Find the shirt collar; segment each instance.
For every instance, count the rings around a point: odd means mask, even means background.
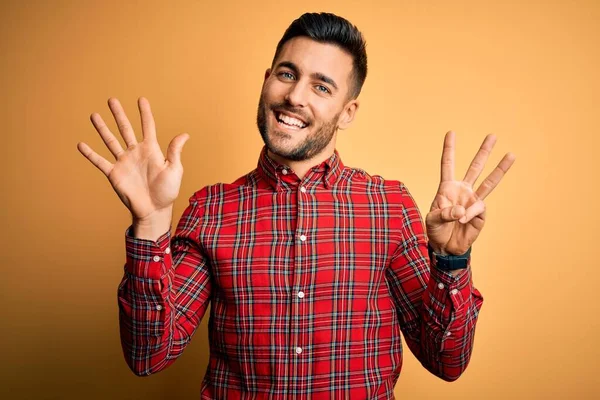
[[[267,147],[263,146],[260,155],[257,168],[259,173],[266,182],[277,191],[286,189],[292,186],[295,186],[290,178],[292,172],[290,168],[277,162],[277,161],[268,156]],[[306,186],[312,186],[322,184],[327,189],[336,183],[343,170],[344,166],[337,150],[334,150],[334,154],[328,159],[319,164],[312,167],[306,174],[302,180],[302,184]]]

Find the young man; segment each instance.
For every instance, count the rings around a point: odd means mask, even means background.
[[[170,142],[166,160],[157,144],[154,123],[148,100],[139,98],[144,140],[138,143],[124,111],[116,98],[108,102],[128,149],[123,149],[97,113],[90,119],[117,161],[113,165],[81,142],[77,148],[106,175],[120,198],[132,212],[133,224],[126,231],[127,260],[119,294],[122,345],[128,365],[137,375],[148,375],[166,368],[182,353],[211,303],[209,326],[210,359],[201,390],[202,399],[240,398],[299,399],[390,399],[402,366],[401,331],[411,351],[429,371],[447,381],[458,379],[470,360],[477,317],[484,299],[471,282],[470,248],[485,223],[485,206],[483,202],[515,160],[508,153],[477,190],[473,189],[496,139],[488,135],[462,181],[454,180],[454,134],[449,131],[444,141],[440,185],[426,220],[427,237],[416,205],[404,184],[344,166],[335,148],[337,130],[349,127],[359,107],[358,97],[367,72],[365,44],[360,32],[346,20],[331,14],[305,14],[291,24],[278,45],[271,67],[266,71],[257,114],[257,124],[265,144],[256,169],[231,184],[210,185],[193,194],[172,238],[170,232],[173,203],[178,194],[182,175],[180,156],[187,134],[179,135]]]

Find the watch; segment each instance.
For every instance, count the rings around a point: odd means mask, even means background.
[[[468,266],[468,261],[470,257],[471,249],[470,247],[465,254],[461,255],[441,255],[434,252],[430,244],[428,243],[429,256],[433,266],[440,270],[447,271],[451,271],[461,269],[466,269]]]

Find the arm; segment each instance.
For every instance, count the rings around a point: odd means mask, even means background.
[[[171,140],[165,157],[157,141],[155,123],[148,100],[142,97],[137,100],[142,126],[143,141],[138,141],[131,124],[120,102],[115,98],[109,98],[108,104],[126,146],[125,150],[99,114],[93,113],[89,118],[116,161],[111,162],[98,154],[83,142],[77,143],[78,150],[105,175],[122,202],[131,212],[134,223],[126,232],[127,261],[125,267],[125,275],[118,289],[122,345],[128,365],[137,375],[147,375],[165,368],[179,356],[190,339],[206,309],[210,295],[210,282],[208,265],[199,247],[195,229],[200,217],[201,208],[193,196],[180,222],[174,238],[170,240],[172,206],[179,193],[183,172],[181,152],[190,135],[182,134]]]
[[[174,362],[190,341],[208,307],[211,295],[210,266],[199,245],[197,226],[202,216],[203,207],[194,195],[182,216],[172,239],[169,230],[155,241],[133,237],[132,227],[128,228],[126,234],[126,260],[124,277],[118,289],[119,317],[122,348],[128,365],[136,375],[144,376],[160,371]]]
[[[468,268],[461,272],[447,273],[431,268],[422,220],[414,201],[405,187],[401,185],[403,211],[402,220],[403,240],[392,260],[389,277],[405,337],[410,349],[427,369],[444,380],[456,380],[467,367],[472,351],[476,321],[484,298],[472,285],[470,259]],[[427,236],[434,251],[439,254],[464,254],[472,245],[483,228],[486,216],[484,199],[492,192],[515,161],[515,155],[508,152],[475,191],[474,185],[481,173],[496,141],[495,135],[487,135],[462,181],[454,180],[454,160],[455,134],[451,131],[446,134],[442,153],[440,185],[426,219]]]
[[[472,351],[477,317],[483,302],[483,298],[478,290],[473,287],[470,266],[455,276],[449,273],[435,269],[431,269],[427,249],[427,242],[420,213],[408,190],[402,185],[403,196],[402,235],[404,239],[393,256],[387,275],[404,336],[411,351],[424,367],[437,376],[447,381],[454,381],[463,373],[469,362]]]

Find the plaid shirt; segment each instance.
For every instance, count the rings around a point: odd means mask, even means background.
[[[181,355],[211,303],[209,324],[210,358],[201,389],[201,399],[391,399],[402,365],[401,331],[410,350],[429,371],[447,381],[456,380],[468,364],[472,350],[476,321],[484,298],[472,284],[470,266],[457,276],[430,267],[422,219],[414,200],[401,182],[381,178],[343,165],[337,152],[328,160],[310,170],[301,181],[291,170],[269,158],[264,147],[256,169],[233,183],[207,186],[192,195],[172,237],[168,231],[155,242],[132,237],[131,225],[127,230],[125,275],[118,289],[122,346],[128,366],[138,375],[149,375],[167,367]]]

